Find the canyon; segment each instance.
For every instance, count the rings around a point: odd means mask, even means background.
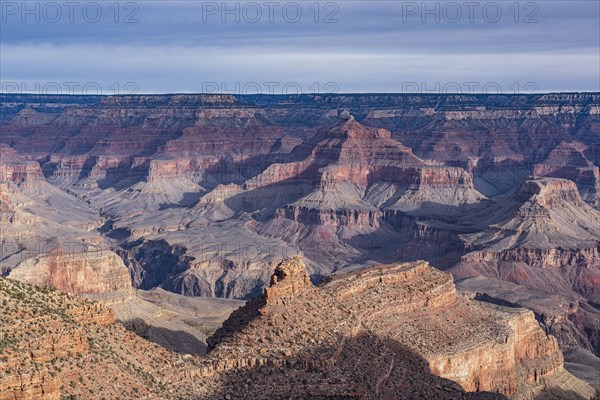
[[[375,266],[358,272],[334,276],[317,288],[312,284],[300,256],[279,263],[264,292],[236,310],[208,340],[208,354],[201,356],[170,352],[137,336],[115,322],[114,311],[104,305],[51,289],[32,286],[0,277],[0,300],[4,305],[0,314],[3,323],[1,349],[0,399],[58,399],[65,396],[90,399],[111,398],[133,399],[147,397],[159,399],[226,398],[352,398],[373,399],[417,397],[448,399],[524,399],[528,398],[565,399],[594,398],[596,389],[567,372],[555,338],[546,334],[537,323],[531,311],[497,306],[464,297],[456,291],[451,276],[422,262]]]
[[[465,391],[492,391],[513,398],[561,398],[560,390],[572,391],[573,398],[584,398],[592,392],[570,387],[579,381],[563,369],[562,352],[567,370],[597,387],[600,370],[600,133],[600,93],[559,93],[532,95],[399,95],[385,94],[268,96],[258,95],[185,95],[92,96],[0,95],[0,271],[3,276],[43,288],[48,287],[103,303],[126,328],[173,351],[222,359],[222,370],[212,370],[220,385],[240,383],[228,369],[241,370],[267,394],[269,390],[292,391],[253,376],[255,368],[291,362],[270,353],[228,361],[244,340],[258,340],[246,314],[268,315],[278,309],[298,324],[307,324],[285,310],[289,302],[303,301],[344,308],[358,328],[330,337],[322,349],[342,354],[321,362],[337,362],[336,378],[298,374],[297,391],[306,386],[317,399],[328,386],[349,397],[374,390],[385,399],[386,383],[375,383],[384,369],[400,380],[402,364],[371,360],[377,365],[358,388],[348,382],[357,379],[350,370],[351,350],[369,359],[367,341],[392,360],[400,354],[413,354],[429,373],[456,382]],[[291,283],[276,266],[298,254],[307,265]],[[316,346],[300,350],[278,341],[282,353],[291,353],[306,370]],[[487,370],[498,361],[505,368],[495,381]],[[360,303],[390,305],[375,314]],[[28,377],[38,387],[50,379],[35,374]],[[548,379],[548,389],[541,395],[535,385]],[[232,326],[232,317],[245,321],[243,326]],[[309,321],[316,319],[299,311]]]

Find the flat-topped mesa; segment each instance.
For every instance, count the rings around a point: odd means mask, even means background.
[[[585,205],[578,192],[577,187],[574,182],[565,179],[555,178],[535,178],[531,177],[524,182],[517,196],[523,199],[530,199],[541,206],[548,207],[559,207],[567,203],[577,206],[583,206]]]
[[[290,259],[282,261],[275,269],[274,273],[271,278],[270,287],[265,289],[265,298],[268,303],[274,302],[277,303],[281,299],[290,298],[303,292],[308,288],[312,287],[306,268],[301,256],[296,256]]]

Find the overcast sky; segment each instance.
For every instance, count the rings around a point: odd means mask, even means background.
[[[167,1],[27,2],[2,0],[0,6],[0,76],[3,92],[130,93],[227,92],[231,93],[396,92],[401,93],[428,92],[497,93],[567,91],[600,91],[600,1],[437,1],[271,1],[239,2]]]

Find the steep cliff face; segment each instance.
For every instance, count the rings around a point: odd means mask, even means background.
[[[79,294],[85,293],[90,294],[105,293],[131,289],[131,279],[127,268],[120,257],[108,250],[98,250],[92,249],[84,253],[66,253],[63,249],[58,248],[40,257],[28,259],[10,271],[9,277],[16,280],[42,287],[50,286],[64,292]]]
[[[414,349],[426,359],[433,374],[458,382],[465,390],[498,392],[514,398],[530,398],[537,389],[529,384],[546,384],[546,378],[563,374],[562,357],[555,339],[547,336],[539,327],[531,312],[489,308],[477,302],[468,302],[457,294],[450,275],[435,271],[425,263],[415,265],[381,268],[360,272],[349,284],[343,279],[335,280],[327,286],[335,288],[336,296],[345,305],[361,314],[375,332],[388,335]],[[379,302],[386,304],[386,308],[379,310],[370,310],[368,305]],[[392,314],[400,320],[395,322],[389,322]],[[397,323],[402,328],[394,328]]]
[[[586,157],[589,147],[580,142],[562,142],[554,148],[543,162],[535,165],[533,171],[533,175],[568,179],[576,183],[580,194],[583,199],[598,209],[600,196],[600,174],[598,166],[595,165]]]
[[[457,282],[458,289],[469,297],[483,301],[513,307],[524,307],[533,311],[538,321],[546,331],[556,337],[562,350],[566,351],[573,348],[581,348],[600,355],[600,311],[584,302],[568,299],[562,296],[534,289],[521,285],[496,279],[478,276],[469,278],[461,279]],[[596,363],[596,369],[600,369],[600,364]]]
[[[42,171],[38,162],[30,159],[26,156],[18,153],[14,148],[4,143],[0,143],[0,181],[6,185],[19,186],[25,188],[34,187],[44,181],[44,177]]]
[[[11,182],[16,184],[33,185],[43,180],[42,172],[38,163],[34,161],[29,161],[31,162],[0,164],[0,181]]]

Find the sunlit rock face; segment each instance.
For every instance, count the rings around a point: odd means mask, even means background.
[[[69,254],[58,248],[41,257],[28,259],[11,271],[8,277],[13,279],[43,287],[50,286],[62,291],[77,294],[96,294],[127,290],[132,286],[129,272],[122,259],[114,253],[107,250],[102,250],[79,254]]]
[[[273,271],[282,260],[301,253],[314,283],[334,272],[352,271],[375,264],[424,260],[459,277],[485,276],[557,296],[578,311],[552,313],[557,317],[567,314],[570,324],[558,344],[577,343],[598,355],[597,331],[587,328],[595,321],[600,287],[598,212],[598,168],[600,161],[600,95],[590,93],[500,96],[470,95],[320,95],[268,97],[264,96],[194,95],[71,97],[1,95],[0,146],[0,211],[2,251],[0,271],[39,284],[52,284],[73,292],[101,292],[124,287],[128,281],[138,290],[159,288],[187,296],[226,297],[246,300],[261,294],[270,284]],[[69,264],[49,254],[54,248],[80,255]],[[97,260],[91,255],[102,252],[117,255]]]

